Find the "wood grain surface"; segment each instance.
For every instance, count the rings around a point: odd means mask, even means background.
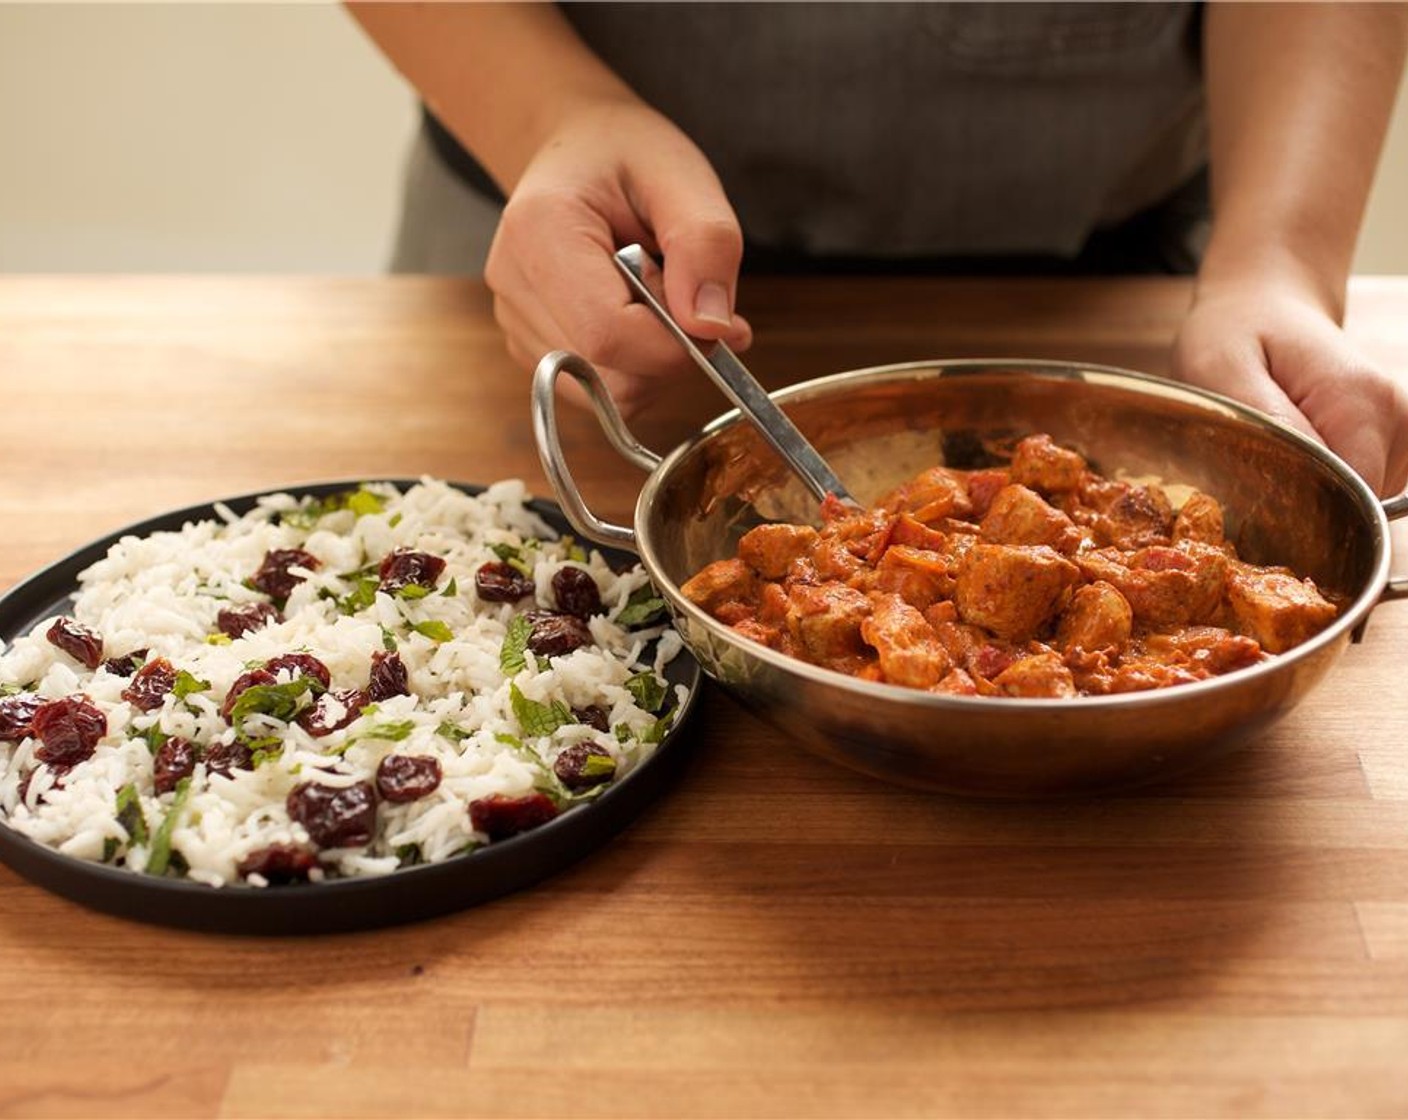
[[[1017,805],[963,801],[891,788],[816,760],[710,685],[689,732],[695,756],[683,780],[611,845],[531,891],[435,921],[377,932],[306,939],[231,938],[174,931],[96,914],[0,871],[0,1116],[502,1116],[507,1117],[1408,1116],[1408,696],[1402,686],[1408,605],[1383,604],[1325,684],[1275,730],[1213,768],[1157,789],[1099,800]],[[0,590],[87,540],[166,509],[243,491],[322,479],[430,474],[479,483],[516,475],[546,493],[529,425],[527,377],[505,358],[482,286],[426,279],[26,278],[0,278]],[[759,340],[749,362],[771,384],[882,362],[953,356],[1065,357],[1159,372],[1190,291],[1183,281],[958,281],[755,280],[744,297]],[[569,458],[598,512],[626,519],[640,480],[581,413],[566,418]],[[1408,372],[1408,279],[1357,281],[1350,329],[1388,367]],[[635,426],[644,443],[664,451],[723,406],[701,377]]]

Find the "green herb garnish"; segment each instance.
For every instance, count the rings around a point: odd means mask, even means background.
[[[448,597],[452,598],[456,597],[458,593],[457,580],[453,576],[441,593],[442,597]]]
[[[652,672],[647,670],[636,674],[627,679],[625,686],[640,707],[649,712],[657,712],[663,704],[667,695],[666,685]]]
[[[285,684],[255,685],[249,687],[239,694],[231,709],[229,720],[233,726],[239,727],[245,719],[254,714],[263,714],[286,722],[292,719],[299,709],[299,701],[312,689],[308,678],[300,676]]]
[[[453,639],[453,633],[450,628],[445,622],[438,620],[427,620],[411,625],[414,631],[436,642],[444,642]]]
[[[472,737],[473,733],[449,721],[444,721],[437,726],[436,734],[453,742],[458,743]]]
[[[616,622],[623,627],[641,626],[661,619],[666,612],[666,603],[649,583],[632,592],[622,610],[616,617]]]
[[[128,783],[118,792],[116,800],[116,818],[127,833],[131,844],[145,845],[148,840],[148,829],[135,784]]]
[[[521,728],[526,735],[533,736],[549,735],[560,727],[576,722],[570,710],[561,700],[555,700],[550,704],[545,704],[526,698],[515,684],[510,684],[510,695],[512,710]]]
[[[532,622],[524,615],[516,615],[509,621],[504,641],[501,647],[499,661],[501,671],[508,676],[512,676],[526,667],[526,657],[527,645],[532,629]]]
[[[177,700],[183,700],[191,694],[207,691],[212,687],[211,682],[197,678],[189,672],[183,669],[178,671],[171,691]]]
[[[172,804],[153,837],[146,867],[147,874],[163,875],[171,862],[172,854],[171,848],[172,836],[189,795],[191,782],[190,777],[183,777],[177,784]]]

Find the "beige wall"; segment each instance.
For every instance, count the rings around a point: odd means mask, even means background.
[[[400,165],[415,117],[414,101],[401,82],[341,9],[330,5],[51,5],[0,3],[0,271],[203,271],[374,272],[384,267],[393,230]],[[1408,273],[1408,96],[1403,97],[1366,224],[1358,264],[1361,271]]]

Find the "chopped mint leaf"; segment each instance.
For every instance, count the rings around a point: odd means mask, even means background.
[[[427,620],[411,625],[414,631],[436,642],[444,642],[453,639],[453,633],[450,628],[445,622],[438,620]]]
[[[354,588],[349,594],[338,601],[338,610],[345,615],[355,614],[373,605],[379,585],[379,579],[374,576],[357,575]]]
[[[158,724],[154,724],[144,731],[138,732],[135,737],[141,738],[146,744],[153,757],[168,740],[170,736],[161,730]]]
[[[408,601],[415,601],[426,597],[432,593],[433,589],[417,583],[408,583],[397,589],[394,593],[398,598]]]
[[[416,866],[424,862],[419,844],[413,843],[399,846],[393,850],[398,860],[398,867],[407,867]]]
[[[141,807],[140,798],[135,784],[128,783],[117,793],[115,817],[127,833],[131,844],[145,845],[148,841],[148,831],[146,821]]]
[[[506,732],[495,732],[494,737],[495,741],[508,746],[516,750],[524,750],[525,746],[522,740],[518,737]]]
[[[384,503],[381,497],[365,489],[360,488],[346,495],[344,504],[359,518],[366,515],[381,513],[384,508]]]
[[[251,750],[251,765],[256,769],[270,761],[277,760],[283,753],[283,742],[278,736],[267,736],[244,740],[245,745]]]
[[[580,563],[586,563],[588,558],[584,549],[578,544],[573,536],[567,534],[561,538],[561,544],[566,550],[567,559]]]
[[[501,562],[521,561],[523,557],[522,549],[516,546],[500,542],[488,544],[489,550],[493,552]]]
[[[625,606],[615,619],[618,624],[625,627],[642,626],[661,619],[666,612],[666,603],[649,583],[631,593]]]
[[[636,674],[627,679],[625,686],[640,707],[649,712],[657,712],[666,699],[667,691],[665,684],[651,671],[647,670]]]
[[[191,777],[183,777],[177,784],[174,797],[170,808],[153,836],[146,867],[147,874],[164,875],[172,860],[171,842],[173,834],[190,793]]]
[[[398,643],[395,634],[388,628],[384,625],[381,625],[382,644],[385,651],[394,652],[398,649]]]
[[[399,511],[388,520],[388,526],[394,528],[402,522],[402,515]]]
[[[178,671],[171,691],[177,700],[182,700],[191,694],[207,691],[212,687],[209,681],[197,678],[186,670],[182,669]]]
[[[405,720],[375,724],[367,728],[356,736],[356,740],[375,739],[394,741],[403,741],[412,733],[416,725],[414,720]]]
[[[472,737],[473,733],[449,721],[444,721],[436,727],[436,734],[456,743]]]
[[[648,744],[657,744],[661,742],[671,727],[678,709],[674,708],[667,712],[652,724],[641,737],[642,742]]]
[[[526,667],[526,658],[527,644],[532,628],[532,622],[524,615],[515,615],[508,625],[505,638],[501,647],[499,661],[501,671],[508,676],[512,676]]]
[[[626,723],[616,724],[613,730],[614,735],[619,743],[626,744],[634,739],[634,733]]]
[[[121,845],[117,839],[113,837],[106,837],[104,840],[104,845],[101,859],[103,863],[110,863],[116,855]]]
[[[580,770],[580,774],[584,778],[613,777],[616,771],[616,762],[611,756],[604,753],[589,753]]]
[[[440,594],[444,597],[448,597],[453,598],[458,595],[457,580],[453,576]]]
[[[285,684],[253,685],[239,694],[231,710],[229,720],[232,726],[240,727],[246,718],[256,713],[267,715],[286,722],[292,719],[299,709],[299,702],[310,690],[310,680],[301,676]]]
[[[534,736],[549,735],[563,725],[575,722],[571,712],[561,700],[554,700],[550,705],[531,700],[522,694],[515,683],[510,685],[510,696],[512,709],[525,735]]]

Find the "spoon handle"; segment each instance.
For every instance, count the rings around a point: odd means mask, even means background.
[[[850,505],[857,504],[843,484],[812,445],[768,395],[765,390],[725,343],[717,340],[706,354],[698,341],[684,331],[665,306],[660,267],[638,244],[619,249],[614,256],[618,268],[636,293],[682,345],[695,362],[754,425],[771,446],[779,453],[818,501],[830,494]]]

